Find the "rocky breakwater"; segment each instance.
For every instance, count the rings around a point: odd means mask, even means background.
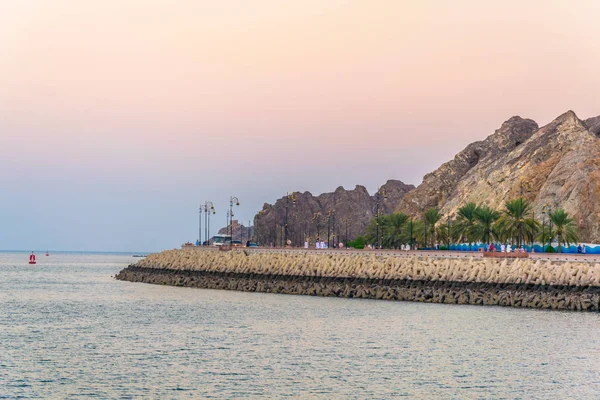
[[[523,260],[457,259],[414,257],[401,257],[394,255],[377,256],[370,254],[311,254],[302,252],[276,253],[257,251],[238,251],[224,252],[182,249],[166,251],[151,255],[124,269],[115,277],[120,280],[177,286],[257,292],[410,301],[457,304],[490,305],[580,311],[600,311],[600,264]]]

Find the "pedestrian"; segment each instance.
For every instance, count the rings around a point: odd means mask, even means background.
[[[587,245],[583,244],[582,249],[582,253],[585,254],[586,254],[586,246]]]
[[[577,249],[577,253],[582,253],[582,248],[581,244],[578,244]]]
[[[501,246],[500,250],[501,252],[505,252],[506,251],[506,247],[504,243],[502,243]]]

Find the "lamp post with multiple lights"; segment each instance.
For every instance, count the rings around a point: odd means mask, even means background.
[[[203,206],[203,210],[205,214],[205,237],[207,245],[207,246],[210,245],[210,215],[212,214],[216,214],[216,212],[213,203],[210,201],[205,201],[205,203]]]
[[[229,220],[229,228],[230,226],[229,232],[233,241],[233,227],[232,223],[234,214],[233,211],[233,206],[235,205],[239,207],[240,203],[237,197],[231,195],[230,200]]]

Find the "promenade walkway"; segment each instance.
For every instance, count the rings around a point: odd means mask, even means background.
[[[402,257],[412,257],[419,256],[424,257],[447,258],[460,259],[479,258],[483,258],[483,252],[477,251],[411,250],[412,251],[392,250],[374,250],[342,249],[288,248],[266,247],[257,247],[249,248],[237,247],[236,251],[247,250],[252,252],[271,253],[297,253],[320,254],[361,254],[365,255],[369,254]],[[575,254],[541,253],[529,253],[529,259],[536,260],[563,261],[600,263],[600,255],[596,254]],[[218,251],[217,247],[184,247],[189,249],[193,249],[213,251]]]

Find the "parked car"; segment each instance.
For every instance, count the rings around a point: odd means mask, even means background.
[[[258,247],[258,245],[256,243],[252,242],[247,242],[246,247]]]
[[[232,240],[231,242],[231,246],[236,247],[242,247],[242,242],[239,240]]]

